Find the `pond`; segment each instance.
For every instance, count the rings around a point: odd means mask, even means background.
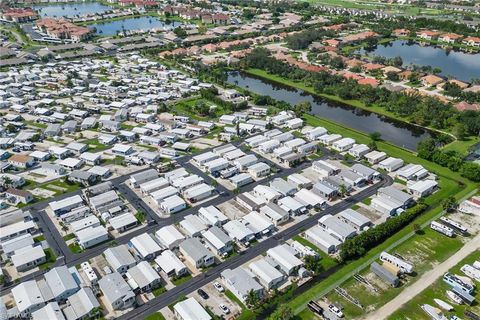
[[[129,18],[101,23],[91,24],[88,25],[89,28],[96,28],[96,33],[100,35],[107,36],[111,36],[115,35],[119,32],[126,31],[131,31],[142,30],[147,31],[153,29],[172,29],[182,24],[181,22],[175,21],[165,21],[153,16],[142,16],[144,17]]]
[[[88,14],[101,13],[107,11],[112,10],[112,7],[96,2],[80,2],[78,3],[68,3],[56,5],[43,5],[33,6],[34,9],[36,9],[41,17],[74,17],[78,15],[84,15]]]
[[[415,151],[418,142],[431,135],[430,131],[402,122],[387,118],[377,114],[360,109],[337,103],[329,102],[321,98],[297,89],[287,86],[282,85],[263,79],[251,76],[241,72],[236,71],[229,73],[227,82],[261,95],[269,96],[277,100],[286,102],[293,105],[303,101],[309,101],[312,106],[312,114],[338,123],[365,133],[380,132],[384,140],[404,148]]]
[[[442,70],[441,74],[444,76],[452,76],[457,79],[469,82],[475,78],[480,78],[480,53],[475,54],[471,54],[459,51],[447,50],[430,45],[426,46],[404,40],[396,40],[391,42],[378,45],[371,50],[363,49],[358,50],[357,52],[363,54],[367,53],[371,55],[383,56],[389,58],[400,56],[402,58],[404,66],[412,64],[423,66],[428,66],[437,67]]]

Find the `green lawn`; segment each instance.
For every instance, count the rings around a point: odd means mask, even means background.
[[[153,295],[156,297],[166,292],[167,291],[165,287],[162,286],[162,287],[157,288],[152,291]]]
[[[185,282],[190,280],[192,277],[191,273],[186,275],[179,278],[174,279],[174,281],[172,278],[172,283],[176,286],[180,285]]]
[[[46,257],[46,262],[38,266],[42,270],[48,269],[56,260],[56,256],[51,248],[46,248],[48,249],[44,249],[44,250]]]
[[[45,240],[45,236],[43,234],[38,236],[37,236],[33,238],[34,242],[40,242]]]
[[[453,142],[449,144],[444,147],[444,150],[451,151],[456,151],[465,156],[469,154],[471,148],[476,144],[480,142],[480,137],[468,137],[463,140],[456,140]]]
[[[75,234],[71,233],[69,234],[68,234],[63,237],[64,241],[67,241],[75,238],[76,237]]]
[[[366,199],[362,200],[362,204],[363,203],[367,205],[370,205],[372,200],[371,198],[364,198]]]
[[[243,302],[238,299],[231,291],[227,290],[226,289],[225,294],[231,301],[236,303],[242,310],[243,311],[242,314],[246,311],[248,312],[249,311],[246,307]]]
[[[94,139],[89,139],[82,141],[81,142],[88,145],[88,151],[93,153],[106,150],[112,147],[110,146],[112,145],[105,145],[100,143],[97,138],[92,138]]]
[[[416,275],[407,277],[407,281],[397,288],[392,288],[385,285],[386,289],[377,287],[380,291],[379,293],[373,292],[362,284],[351,278],[342,284],[342,288],[346,289],[351,295],[358,299],[365,308],[377,309],[392,299],[407,287],[417,281],[422,274],[431,269],[437,264],[445,260],[463,246],[463,242],[458,238],[448,238],[441,234],[432,230],[428,226],[422,230],[424,234],[416,234],[408,240],[395,248],[394,252],[399,254],[414,264]],[[361,309],[347,301],[334,292],[330,292],[327,297],[330,301],[339,302],[343,306],[345,315],[349,318],[357,318],[365,315],[366,311]],[[365,277],[370,278],[366,275],[370,273],[368,267],[359,273]]]
[[[69,244],[68,246],[71,251],[76,254],[79,253],[83,252],[83,250],[78,244],[72,243],[73,244]]]
[[[445,293],[446,290],[451,288],[440,278],[430,286],[413,298],[406,304],[399,309],[399,310],[389,317],[389,319],[429,319],[420,306],[425,303],[437,307],[433,299],[438,298],[445,301],[449,301]],[[480,314],[480,306],[478,302],[473,305],[474,306],[458,305],[448,302],[454,306],[455,310],[452,312],[445,312],[445,316],[450,316],[455,315],[465,320],[464,311],[469,310],[477,314]],[[458,263],[457,265],[449,270],[452,273],[464,276],[460,269],[464,264],[471,264],[476,260],[480,260],[480,251],[477,251]],[[474,294],[476,301],[480,300],[480,290],[477,289]]]
[[[157,313],[154,313],[150,315],[143,319],[146,320],[166,320],[164,316],[159,312],[155,312]]]
[[[377,144],[379,150],[384,151],[389,154],[401,158],[408,163],[417,163],[422,165],[431,172],[436,173],[439,177],[440,190],[426,199],[426,203],[432,206],[432,209],[426,212],[415,220],[409,225],[370,251],[363,257],[357,260],[344,265],[340,270],[331,276],[315,285],[309,290],[299,295],[288,303],[291,308],[297,313],[302,312],[308,301],[317,299],[323,295],[329,292],[336,286],[338,282],[347,281],[353,274],[362,270],[368,266],[378,255],[381,251],[390,250],[394,248],[413,235],[412,225],[417,224],[421,225],[427,223],[442,212],[440,204],[442,200],[450,195],[455,195],[456,199],[460,199],[471,193],[476,189],[476,185],[461,177],[458,174],[438,165],[417,157],[414,153],[380,140]],[[371,140],[367,135],[327,120],[318,118],[310,115],[305,115],[306,124],[314,126],[322,126],[331,132],[354,138],[358,143],[367,143]]]
[[[334,266],[338,265],[338,261],[334,259],[325,253],[316,246],[307,240],[302,237],[298,235],[292,238],[295,240],[304,245],[309,247],[318,253],[321,258],[321,264],[323,268],[323,270],[327,270]]]

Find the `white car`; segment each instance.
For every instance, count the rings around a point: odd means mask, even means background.
[[[222,285],[218,282],[214,282],[213,285],[217,291],[222,292],[224,292],[224,289]]]
[[[230,309],[225,305],[224,304],[220,304],[219,306],[221,310],[222,310],[224,314],[228,314],[230,313]]]
[[[328,307],[328,309],[338,317],[341,318],[344,316],[342,311],[339,308],[332,304],[331,303]]]

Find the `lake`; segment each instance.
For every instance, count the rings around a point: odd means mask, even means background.
[[[100,13],[111,10],[112,7],[96,2],[81,2],[77,3],[72,3],[56,5],[43,5],[33,6],[34,9],[36,9],[41,17],[73,17],[79,15],[91,14],[96,13]]]
[[[312,114],[338,123],[365,133],[380,132],[384,140],[404,148],[415,151],[418,143],[425,138],[430,136],[430,132],[422,128],[384,117],[380,115],[360,109],[337,103],[332,103],[321,98],[297,89],[287,86],[282,85],[263,79],[251,76],[239,71],[229,73],[227,82],[261,95],[269,96],[277,100],[286,102],[293,105],[303,101],[309,101],[312,106]]]
[[[96,33],[100,35],[107,36],[111,36],[115,35],[120,31],[144,30],[145,31],[153,29],[168,28],[175,28],[183,23],[176,21],[163,21],[156,17],[152,16],[142,16],[144,17],[131,18],[127,18],[120,20],[111,21],[103,23],[89,24],[88,27],[91,28],[96,28]]]
[[[377,45],[373,50],[362,49],[357,51],[362,54],[367,53],[371,55],[383,56],[389,58],[400,56],[405,66],[412,64],[423,66],[429,66],[441,68],[443,76],[452,76],[460,80],[469,82],[474,78],[480,78],[480,53],[474,54],[470,54],[459,51],[447,50],[430,45],[426,46],[404,40],[396,40],[391,42]]]

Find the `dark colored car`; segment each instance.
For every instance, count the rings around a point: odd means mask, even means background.
[[[200,296],[201,297],[206,300],[207,299],[209,298],[208,294],[203,290],[202,289],[198,289],[197,292]]]

